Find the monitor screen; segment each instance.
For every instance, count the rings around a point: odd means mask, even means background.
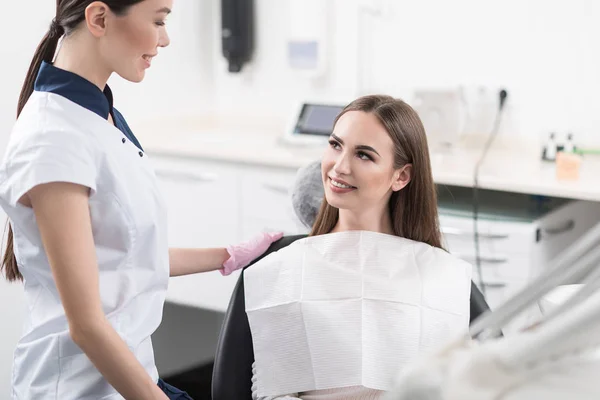
[[[332,133],[334,121],[338,114],[343,110],[344,106],[311,104],[304,104],[301,111],[294,133],[316,135],[328,136]]]

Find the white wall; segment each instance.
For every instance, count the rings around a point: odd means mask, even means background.
[[[479,87],[487,87],[493,95],[501,87],[508,89],[510,97],[505,134],[540,135],[552,130],[562,133],[573,131],[579,140],[600,142],[596,131],[600,129],[600,96],[600,3],[594,0],[421,0],[321,0],[331,6],[328,42],[328,71],[319,79],[307,78],[290,70],[286,63],[286,44],[289,22],[289,0],[256,0],[257,14],[256,50],[252,64],[246,66],[241,74],[228,74],[219,41],[219,0],[178,0],[169,25],[173,39],[171,47],[163,50],[143,86],[123,84],[117,102],[129,112],[131,119],[146,118],[150,111],[169,114],[191,110],[254,118],[267,118],[284,122],[297,99],[327,97],[351,99],[366,92],[383,92],[410,99],[415,87],[466,87],[470,92]],[[150,93],[161,93],[160,97],[140,96],[142,86]]]
[[[392,17],[387,24],[380,24],[373,35],[388,40],[374,39],[373,59],[376,88],[402,88],[419,85],[427,86],[476,85],[504,86],[509,90],[516,134],[535,135],[548,130],[572,130],[580,137],[593,138],[600,127],[600,100],[597,94],[600,86],[600,4],[593,0],[576,0],[567,2],[559,0],[513,0],[491,1],[463,0],[423,0],[419,1],[396,1]]]
[[[241,74],[228,74],[219,39],[219,0],[177,0],[168,24],[172,39],[172,46],[161,50],[143,85],[126,83],[118,78],[111,80],[117,104],[135,125],[136,120],[158,115],[213,112],[280,119],[286,119],[294,100],[306,97],[329,96],[353,98],[358,92],[381,91],[409,98],[414,87],[440,87],[484,85],[491,88],[506,87],[509,91],[514,123],[513,134],[536,135],[549,129],[568,130],[590,137],[600,128],[600,96],[600,45],[600,4],[594,0],[450,0],[322,0],[333,5],[330,25],[328,73],[320,79],[307,79],[286,68],[286,38],[289,21],[289,0],[257,0],[257,36],[254,60]],[[0,28],[4,38],[21,36],[15,41],[6,41],[2,55],[11,61],[1,65],[3,77],[0,98],[0,129],[7,131],[14,117],[15,100],[30,57],[53,11],[53,4],[38,0],[8,3],[10,19]],[[383,5],[384,15],[379,17],[356,12],[358,4]],[[361,60],[363,71],[360,87],[357,81],[357,59]],[[31,3],[37,4],[36,12],[31,12]],[[28,15],[26,24],[22,21],[21,15]],[[359,44],[363,52],[357,54]]]
[[[440,87],[484,85],[491,88],[507,87],[515,120],[514,133],[531,136],[550,129],[574,131],[592,137],[600,126],[600,63],[600,3],[593,0],[451,0],[322,0],[333,5],[329,39],[330,49],[328,71],[322,79],[307,79],[286,68],[285,45],[288,22],[288,0],[257,0],[257,36],[254,60],[241,74],[229,74],[219,48],[219,0],[177,0],[168,24],[172,39],[171,46],[162,50],[142,85],[130,84],[116,78],[111,80],[117,104],[133,122],[153,115],[210,112],[285,119],[295,99],[320,96],[351,97],[359,93],[378,91],[409,97],[414,87]],[[0,27],[2,37],[19,39],[5,41],[2,53],[0,103],[0,131],[8,132],[14,118],[16,98],[30,58],[52,15],[53,4],[38,0],[7,3],[9,19]],[[357,4],[383,4],[385,16],[360,15],[361,27],[357,30]],[[357,76],[357,59],[361,61],[364,72],[359,86]],[[364,43],[362,55],[357,53],[357,46]],[[35,12],[30,11],[32,2],[36,5]],[[0,145],[7,138],[0,134]]]
[[[213,113],[284,121],[295,100],[304,97],[352,97],[360,93],[380,91],[409,98],[414,87],[486,86],[493,89],[503,86],[510,91],[510,124],[504,126],[507,134],[538,135],[549,130],[574,131],[577,138],[593,140],[600,127],[600,3],[594,0],[326,0],[331,3],[329,68],[324,77],[314,80],[295,74],[286,67],[285,50],[289,0],[257,0],[257,37],[254,61],[240,75],[229,74],[220,49],[218,0],[176,0],[174,11],[168,23],[173,43],[155,61],[144,83],[136,86],[113,78],[116,105],[128,116],[135,131],[136,122],[151,116],[192,113]],[[54,2],[37,0],[7,2],[4,7],[6,17],[0,27],[0,37],[4,38],[0,66],[0,145],[3,149],[14,119],[17,96],[33,51],[53,16]],[[22,301],[19,286],[9,286],[2,281],[0,285],[0,319],[3,323],[0,339],[0,398],[8,387],[12,349],[20,332]],[[372,7],[382,6],[382,16],[356,12],[358,3]]]
[[[3,154],[12,124],[13,125],[16,114],[16,108],[19,92],[31,58],[37,45],[42,37],[49,22],[48,16],[53,12],[53,2],[41,1],[35,1],[35,12],[32,12],[32,1],[15,1],[3,5],[7,6],[5,22],[0,25],[0,37],[4,38],[0,59],[0,116],[0,149]],[[0,399],[9,398],[10,381],[13,351],[17,341],[20,336],[25,304],[21,284],[8,284],[4,279],[0,277],[0,318],[2,325],[0,332]],[[4,238],[4,230],[6,217],[4,213],[0,211],[0,237]]]

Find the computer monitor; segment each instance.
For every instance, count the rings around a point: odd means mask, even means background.
[[[294,142],[321,144],[325,142],[332,132],[335,119],[345,106],[338,103],[314,102],[303,102],[296,107],[285,136],[286,140]]]

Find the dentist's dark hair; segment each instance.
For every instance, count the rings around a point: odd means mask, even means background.
[[[41,65],[43,61],[51,63],[54,58],[60,38],[69,35],[78,29],[81,23],[85,21],[85,11],[89,5],[95,2],[94,0],[56,0],[56,14],[46,34],[41,41],[37,48],[27,74],[18,100],[17,115],[18,118],[34,90],[34,85]],[[10,282],[24,279],[19,271],[13,248],[13,236],[12,227],[8,223],[8,234],[5,252],[0,267],[0,273],[4,268],[6,277]],[[116,15],[125,15],[130,7],[145,0],[105,0],[100,2],[104,4]]]
[[[379,95],[369,95],[357,99],[346,106],[336,118],[334,125],[338,122],[341,116],[350,111],[360,111],[374,115],[386,130],[393,142],[394,148],[394,168],[398,169],[407,164],[412,164],[411,180],[404,188],[393,193],[389,201],[389,209],[394,235],[425,243],[435,247],[442,248],[438,217],[436,188],[433,180],[427,139],[424,127],[416,111],[403,101],[389,96]],[[339,215],[339,210],[329,204],[325,197],[311,231],[311,236],[326,234],[332,231],[338,221]]]

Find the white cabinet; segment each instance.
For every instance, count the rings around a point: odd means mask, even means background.
[[[241,212],[242,238],[247,239],[261,231],[282,231],[287,235],[301,233],[303,230],[293,213],[290,191],[297,172],[293,170],[280,170],[256,167],[242,171],[242,197]]]
[[[470,263],[473,267],[472,274],[472,280],[480,289],[483,293],[489,306],[493,310],[505,301],[512,295],[528,283],[534,270],[535,256],[536,224],[532,221],[514,221],[478,220],[479,244],[479,253],[481,278],[477,267],[474,237],[474,226],[472,218],[440,215],[440,225],[448,251]],[[527,313],[504,328],[504,333],[509,334],[528,324],[535,314]]]
[[[245,240],[262,231],[282,231],[287,234],[299,233],[300,229],[293,217],[288,191],[295,177],[296,170],[262,168],[230,163],[188,159],[178,159],[153,156],[152,161],[168,208],[169,228],[169,246],[174,247],[222,247]],[[207,273],[171,278],[167,297],[168,301],[178,304],[225,312],[239,273],[224,277],[217,271]]]
[[[496,218],[478,220],[481,278],[476,267],[476,258],[474,242],[474,226],[472,217],[458,213],[444,215],[444,210],[440,210],[440,225],[447,251],[473,264],[473,280],[485,293],[488,304],[494,309],[548,268],[555,257],[567,248],[600,220],[600,203],[583,201],[560,201],[543,212],[535,213],[528,218],[523,218],[523,214],[529,203],[525,202],[514,211],[522,215],[518,218],[508,213],[502,213]],[[506,329],[509,333],[539,315],[537,310],[531,309]]]
[[[536,226],[528,222],[512,222],[482,220],[478,221],[480,263],[485,284],[498,286],[498,284],[511,282],[515,280],[527,280],[531,272],[531,258],[535,243],[536,233]],[[447,249],[451,253],[475,265],[476,260],[474,234],[474,227],[472,219],[440,215],[440,225]],[[477,271],[473,269],[474,282],[478,283]]]
[[[226,164],[176,160],[154,157],[153,164],[168,208],[169,230],[169,246],[174,247],[222,247],[234,242],[239,238],[238,220],[239,216],[238,198],[239,192],[236,170]],[[218,311],[225,311],[236,280],[236,274],[225,278],[217,271],[214,272],[171,278],[166,299],[173,303]]]
[[[236,170],[226,164],[199,162],[192,162],[164,159],[155,159],[154,163],[156,174],[168,207],[169,229],[169,241],[171,246],[182,247],[201,247],[224,246],[230,243],[239,237],[238,222],[239,217],[238,200],[240,193]]]
[[[524,285],[531,276],[536,229],[534,224],[523,222],[509,222],[482,220],[478,221],[480,265],[483,279],[480,279],[476,264],[476,257],[474,237],[474,227],[472,219],[445,215],[440,215],[440,225],[446,247],[449,252],[470,263],[473,267],[472,279],[478,286],[485,285],[484,291],[489,304],[493,308],[500,304],[505,298]]]
[[[573,244],[600,221],[600,203],[596,202],[580,201],[574,201],[564,205],[551,214],[539,222],[537,234],[536,251],[536,262],[534,272],[535,275],[541,273],[544,268],[548,268],[560,253]]]

